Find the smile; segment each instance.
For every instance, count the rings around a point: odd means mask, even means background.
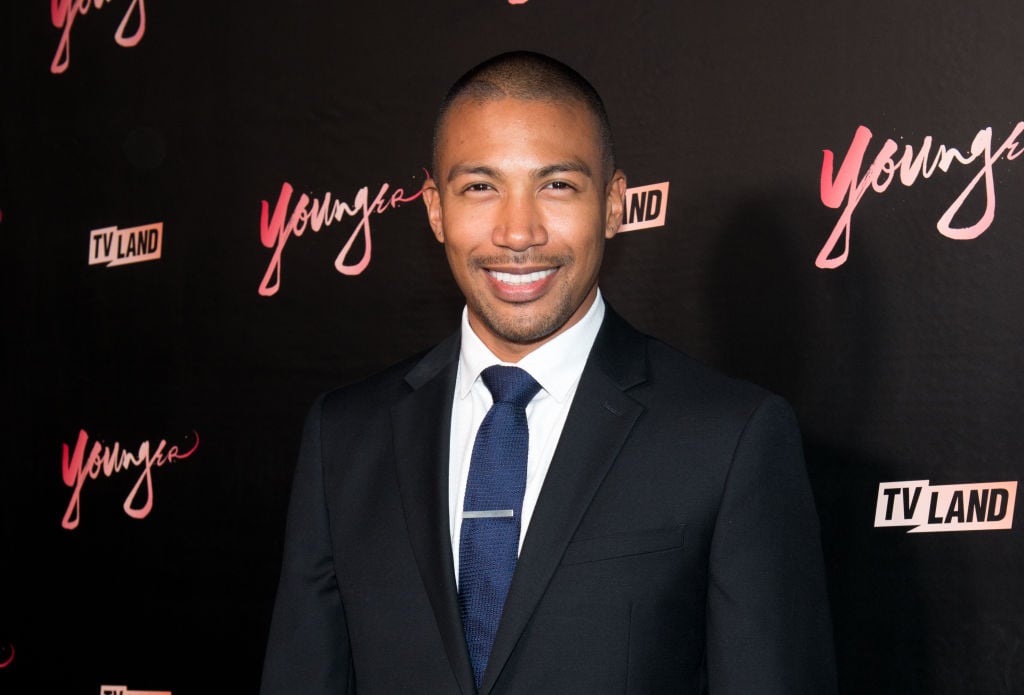
[[[504,284],[515,285],[524,285],[533,283],[544,279],[555,273],[556,269],[550,269],[523,274],[516,274],[504,272],[492,271],[488,271],[491,276],[496,280]]]

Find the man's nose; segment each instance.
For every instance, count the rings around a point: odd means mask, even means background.
[[[529,194],[509,194],[504,201],[493,231],[493,244],[516,251],[523,251],[533,246],[542,245],[547,242],[547,232],[536,202]]]

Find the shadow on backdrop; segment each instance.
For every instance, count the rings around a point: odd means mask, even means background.
[[[709,362],[728,373],[759,383],[790,399],[801,422],[807,463],[820,517],[835,633],[841,694],[888,693],[895,695],[933,695],[923,638],[928,632],[919,592],[920,570],[905,534],[880,533],[872,524],[878,482],[894,479],[896,460],[879,460],[859,444],[878,392],[873,364],[885,356],[872,320],[880,300],[879,286],[861,254],[856,268],[825,272],[813,266],[815,240],[801,240],[796,232],[821,213],[803,201],[783,193],[778,196],[745,198],[735,204],[711,249],[703,285]]]

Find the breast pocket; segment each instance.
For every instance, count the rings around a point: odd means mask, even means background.
[[[604,536],[575,540],[570,542],[562,559],[561,565],[566,566],[668,551],[682,548],[684,544],[684,525],[674,527],[631,531]]]

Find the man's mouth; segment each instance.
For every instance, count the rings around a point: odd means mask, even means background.
[[[553,268],[544,270],[521,274],[517,274],[497,271],[487,271],[494,279],[501,283],[509,285],[526,285],[540,281],[555,273],[556,269]]]

